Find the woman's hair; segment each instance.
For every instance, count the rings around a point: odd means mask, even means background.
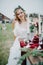
[[[25,16],[25,20],[26,20],[27,14],[26,14],[24,9],[20,6],[16,7],[18,8],[15,8],[14,12],[17,20],[20,22],[22,21],[17,17],[17,10],[20,9],[24,12]]]

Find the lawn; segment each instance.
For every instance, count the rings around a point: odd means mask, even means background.
[[[3,24],[0,24],[0,65],[6,65],[6,64],[8,60],[9,52],[11,46],[12,46],[14,39],[13,34],[12,30],[13,32],[12,28],[12,24],[10,23],[6,23],[6,30],[2,30],[2,28]]]

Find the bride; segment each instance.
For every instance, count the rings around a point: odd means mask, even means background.
[[[15,24],[13,32],[14,34],[15,39],[13,45],[10,49],[10,52],[7,65],[17,65],[17,63],[21,55],[20,46],[20,41],[28,38],[26,37],[29,35],[26,35],[30,33],[29,24],[30,21],[28,19],[25,13],[24,9],[19,6],[14,10],[14,11],[16,18],[16,20],[14,20]]]

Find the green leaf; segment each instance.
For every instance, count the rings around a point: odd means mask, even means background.
[[[21,51],[25,51],[26,53],[20,57],[19,62],[18,60],[18,64],[21,64],[26,57],[27,59],[30,55],[35,56],[43,56],[43,53],[39,53],[43,51],[43,50],[37,50],[36,48],[31,51],[30,49],[26,48],[21,48]]]

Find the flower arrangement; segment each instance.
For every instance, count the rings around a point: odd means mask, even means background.
[[[21,48],[20,50],[24,52],[27,52],[19,58],[18,64],[21,64],[25,58],[27,58],[31,55],[34,57],[40,56],[43,57],[43,49],[37,49],[39,45],[39,36],[37,35],[36,37],[35,35],[32,41],[33,44],[32,45],[31,43],[29,48],[23,47],[27,45],[22,41],[21,44],[20,42]],[[38,64],[39,65],[41,62],[38,63]],[[31,41],[30,40],[30,42],[31,42]],[[43,62],[42,63],[43,65]],[[36,64],[35,63],[35,65],[36,65]]]

